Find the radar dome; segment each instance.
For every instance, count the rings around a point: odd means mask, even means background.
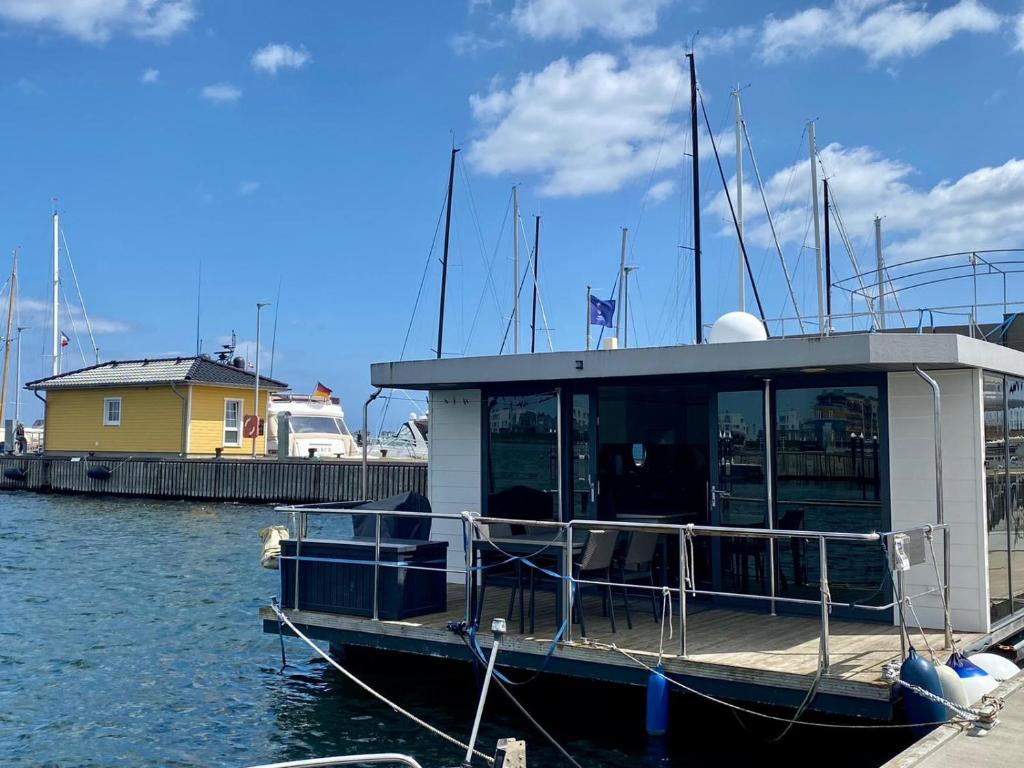
[[[750,341],[762,341],[767,339],[767,334],[763,324],[759,319],[748,313],[740,311],[734,311],[721,316],[714,324],[710,332],[709,343],[726,343]]]

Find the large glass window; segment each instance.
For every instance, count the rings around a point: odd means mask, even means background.
[[[777,390],[775,414],[775,466],[777,478],[777,528],[867,533],[886,529],[881,494],[880,471],[880,402],[878,386],[835,386]],[[878,548],[856,543],[832,543],[828,544],[830,589],[836,601],[881,603],[888,599],[882,588],[886,565]],[[780,594],[814,597],[818,593],[819,554],[813,541],[795,538],[778,544]]]
[[[1006,381],[1007,401],[1007,429],[1009,496],[1008,502],[1009,510],[1008,524],[1010,563],[1010,584],[1014,611],[1024,610],[1024,380],[1008,377]]]
[[[523,519],[558,519],[558,396],[556,392],[489,396],[487,401],[488,437],[487,455],[488,511],[489,516]]]
[[[1007,435],[1005,386],[1003,376],[985,374],[983,379],[986,500],[988,540],[990,617],[995,621],[1010,614],[1012,609],[1010,598],[1009,537],[1007,471]]]

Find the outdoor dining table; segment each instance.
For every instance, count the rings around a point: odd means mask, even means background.
[[[539,528],[522,534],[493,537],[488,540],[478,540],[474,542],[477,555],[481,556],[481,564],[487,555],[497,554],[501,558],[510,557],[525,558],[535,566],[546,569],[563,576],[566,543],[563,529],[549,528]],[[563,589],[555,588],[555,627],[561,626],[564,620]],[[530,567],[530,625],[532,634],[535,625],[534,598],[535,577],[534,568]],[[585,542],[583,536],[574,537],[572,548],[572,557],[574,561],[582,553]],[[523,632],[522,607],[519,630]],[[473,594],[473,604],[476,605],[477,595]],[[477,589],[475,580],[473,590]],[[523,602],[521,593],[521,607]],[[478,561],[475,555],[474,562]]]

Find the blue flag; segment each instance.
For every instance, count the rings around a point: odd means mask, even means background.
[[[614,326],[613,319],[616,303],[615,299],[601,300],[591,295],[590,300],[590,324],[608,327]]]

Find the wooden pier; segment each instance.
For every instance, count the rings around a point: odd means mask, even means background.
[[[814,681],[818,662],[819,622],[815,618],[722,609],[698,601],[688,609],[688,656],[678,656],[678,637],[670,641],[666,627],[664,667],[668,675],[702,692],[727,699],[764,706],[798,708]],[[648,602],[634,601],[633,628],[627,629],[621,610],[617,610],[618,631],[612,633],[598,596],[586,596],[588,638],[558,645],[550,660],[544,661],[556,630],[554,595],[538,593],[535,632],[519,633],[519,615],[513,615],[501,647],[499,666],[527,671],[543,668],[549,673],[635,685],[646,685],[648,671],[609,645],[613,644],[652,666],[657,663],[661,623],[654,620]],[[887,623],[834,620],[831,625],[830,666],[808,708],[823,714],[891,720],[898,691],[880,676],[882,664],[900,658],[899,628]],[[403,621],[380,621],[338,614],[287,609],[286,614],[303,633],[341,648],[349,645],[468,661],[473,657],[463,641],[446,627],[464,618],[464,586],[449,584],[448,611]],[[487,620],[507,613],[510,590],[489,587],[481,616]],[[271,608],[260,611],[266,633],[278,634],[278,623]],[[958,647],[968,648],[981,637],[970,633],[955,633]],[[933,649],[943,646],[942,631],[927,630]],[[490,632],[481,631],[480,639],[485,651],[490,647]]]
[[[95,458],[31,456],[2,456],[0,460],[0,490],[29,490],[43,492],[97,494],[162,498],[281,503],[348,501],[361,499],[361,465],[359,461],[327,460],[123,458],[111,457]],[[378,499],[408,491],[427,493],[427,462],[374,460],[368,466],[368,499]],[[102,468],[110,469],[109,477],[91,477],[90,471]]]

